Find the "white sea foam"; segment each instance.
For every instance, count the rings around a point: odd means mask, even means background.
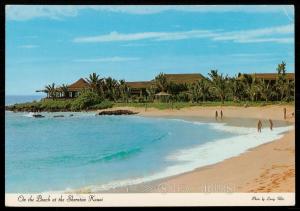
[[[32,112],[30,112],[23,115],[25,117],[33,118],[34,116],[33,117],[34,113]]]
[[[143,183],[179,174],[193,170],[197,168],[217,163],[229,158],[237,156],[252,148],[272,141],[281,138],[285,132],[292,130],[294,126],[277,127],[272,130],[264,128],[260,134],[255,128],[228,126],[222,123],[211,123],[189,122],[195,124],[208,124],[216,130],[220,130],[236,134],[234,137],[226,138],[206,143],[190,149],[179,150],[168,156],[165,159],[173,161],[177,161],[178,164],[168,167],[164,170],[146,177],[134,178],[123,180],[116,180],[106,184],[85,187],[93,192],[98,192],[114,188]],[[185,120],[177,120],[180,121],[187,121]]]

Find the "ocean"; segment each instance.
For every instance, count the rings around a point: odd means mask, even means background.
[[[271,131],[265,127],[261,133],[257,133],[254,127],[233,126],[223,123],[210,122],[192,119],[188,120],[175,117],[169,118],[155,118],[136,116],[97,116],[92,112],[86,112],[42,113],[46,118],[35,119],[26,113],[17,113],[5,111],[5,193],[26,193],[59,192],[77,190],[83,188],[88,188],[92,191],[101,191],[116,187],[150,181],[193,170],[198,167],[209,165],[240,154],[251,148],[271,141],[281,136],[293,126],[283,124]],[[61,113],[64,117],[54,119],[54,116]]]
[[[46,96],[43,95],[6,95],[5,98],[5,105],[11,105],[17,103],[22,103],[31,102],[35,100],[36,101],[38,101],[44,97]]]

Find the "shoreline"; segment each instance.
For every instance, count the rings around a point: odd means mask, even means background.
[[[258,151],[263,151],[267,148],[272,148],[279,151],[290,151],[294,156],[295,148],[277,148],[277,142],[283,142],[286,136],[294,135],[295,130],[289,130],[282,138],[273,140],[273,141],[251,148],[245,152],[241,153],[240,155],[231,157],[219,162],[212,164],[196,168],[193,170],[159,179],[154,180],[147,182],[119,187],[113,188],[103,191],[95,191],[95,193],[236,193],[259,192],[295,192],[295,166],[281,165],[272,165],[271,168],[262,168],[261,171],[254,172],[255,176],[251,175],[250,181],[247,177],[246,181],[241,181],[237,174],[246,169],[245,168],[237,170],[226,176],[226,172],[236,168],[233,166],[241,166],[241,161],[245,161],[245,159],[251,158]],[[276,168],[289,168],[278,175],[278,177],[272,178],[275,174],[271,174],[279,169]],[[77,193],[92,193],[88,190],[82,189]],[[264,176],[267,174],[269,181],[265,181]],[[282,185],[275,181],[286,181]],[[235,178],[239,180],[237,184]],[[229,166],[230,170],[225,169]],[[218,176],[222,174],[222,178]],[[201,180],[201,182],[197,182],[197,180]],[[289,185],[285,187],[285,183]]]
[[[295,192],[295,148],[294,144],[295,140],[294,130],[290,130],[279,139],[275,139],[268,143],[262,144],[248,150],[237,156],[231,157],[219,162],[201,167],[195,168],[194,170],[134,185],[131,185],[109,189],[101,192],[114,192],[119,193],[130,192],[134,193],[145,192]],[[283,108],[287,107],[287,118],[285,122],[294,123],[295,119],[291,115],[294,110],[294,106],[287,106],[271,105],[273,106],[255,107],[242,107],[228,106],[224,107],[220,106],[208,107],[192,107],[173,110],[168,109],[162,110],[152,108],[148,108],[146,112],[144,108],[128,107],[116,107],[108,109],[90,111],[85,113],[96,112],[106,110],[112,110],[125,109],[140,113],[136,116],[153,117],[163,117],[161,118],[176,117],[182,119],[193,117],[202,117],[210,119],[211,122],[215,122],[214,115],[214,111],[222,109],[225,121],[231,118],[252,119],[267,119],[272,117],[272,120],[283,121]],[[85,188],[81,188],[73,191],[77,193],[89,193],[92,192]],[[254,163],[257,166],[252,166],[248,173],[244,166],[250,166]],[[239,177],[240,172],[247,173]],[[282,163],[281,158],[284,158]],[[264,186],[263,184],[270,184]]]
[[[126,193],[161,192],[175,192],[237,192],[295,192],[295,128],[285,133],[282,137],[249,149],[237,156],[231,157],[217,163],[196,168],[194,170],[163,178],[143,183],[114,188],[102,192]],[[125,109],[132,109],[136,112],[141,112],[137,115],[143,116],[162,117],[175,116],[182,117],[187,116],[210,117],[216,109],[222,109],[224,116],[233,117],[263,119],[269,119],[271,115],[272,120],[283,120],[283,108],[287,107],[287,119],[285,121],[294,124],[295,120],[291,115],[294,110],[294,106],[281,106],[275,105],[260,108],[254,107],[243,108],[239,107],[225,107],[185,108],[178,110],[164,110],[150,109],[146,111],[140,108],[135,108],[125,107]]]

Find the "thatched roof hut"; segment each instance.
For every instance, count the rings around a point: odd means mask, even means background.
[[[71,91],[79,91],[86,88],[90,88],[89,87],[88,81],[87,83],[83,78],[81,78],[72,84],[68,86],[68,90]]]

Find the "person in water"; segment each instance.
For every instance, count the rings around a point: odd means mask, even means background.
[[[273,127],[273,122],[270,118],[269,120],[270,124],[270,128],[272,131]]]
[[[215,114],[215,118],[217,121],[218,116],[218,112],[216,110]]]
[[[257,128],[259,133],[260,131],[261,133],[262,124],[261,120],[259,120],[258,123]]]
[[[220,114],[222,120],[223,117],[223,111],[221,109]]]

